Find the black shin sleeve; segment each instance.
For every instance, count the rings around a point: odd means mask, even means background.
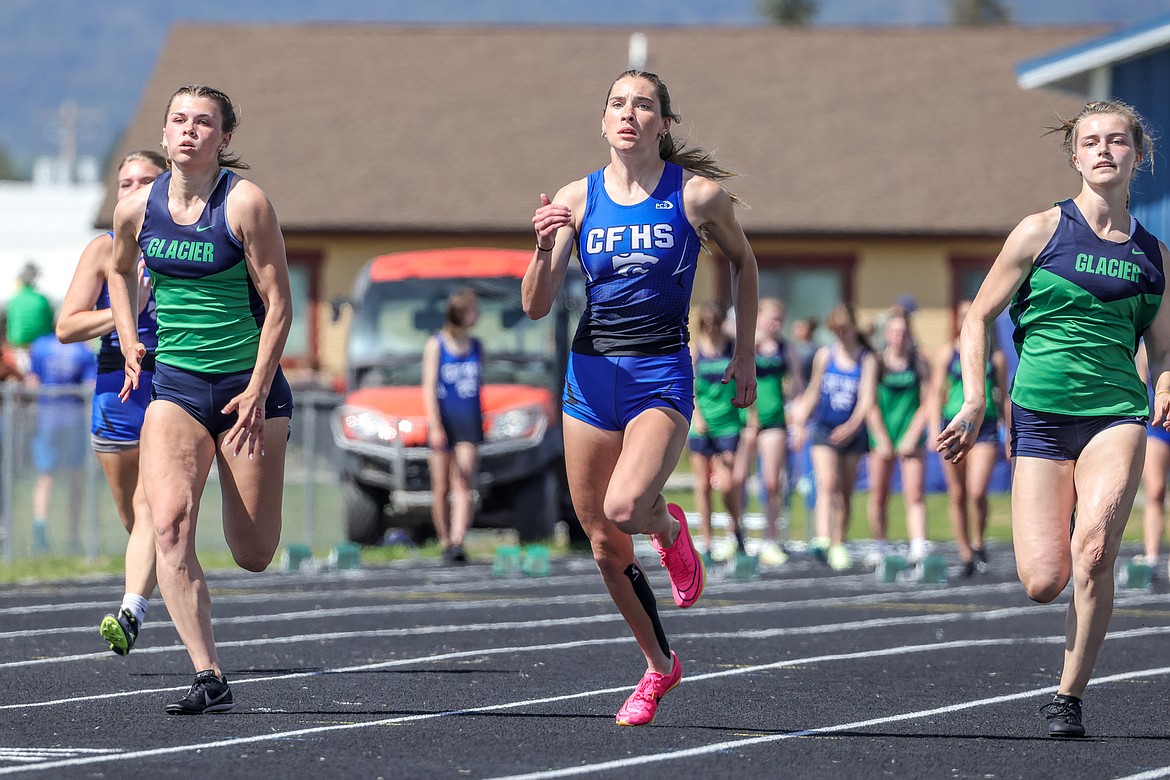
[[[634,592],[651,620],[659,644],[664,654],[670,656],[670,648],[658,615],[655,598],[644,573],[636,563],[631,563],[624,572],[631,582]]]

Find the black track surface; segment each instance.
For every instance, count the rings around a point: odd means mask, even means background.
[[[1070,590],[1050,606],[1031,604],[1016,581],[1009,549],[993,549],[992,572],[964,580],[953,574],[946,588],[879,583],[871,572],[837,573],[801,557],[746,583],[713,571],[704,597],[689,611],[673,607],[664,571],[645,554],[665,626],[684,667],[684,681],[663,700],[652,726],[617,728],[612,717],[641,675],[645,665],[587,556],[555,559],[549,578],[496,579],[488,561],[451,569],[426,561],[327,574],[211,575],[216,639],[237,703],[232,712],[194,717],[166,716],[162,708],[189,686],[193,670],[161,603],[153,603],[137,648],[125,659],[105,651],[96,626],[122,595],[116,578],[0,589],[0,775],[54,778],[197,777],[465,778],[582,776],[624,778],[977,778],[1105,778],[1170,776],[1170,607],[1165,580],[1146,591],[1119,590],[1110,632],[1085,699],[1086,740],[1049,739],[1038,709],[1052,697],[1062,664],[1064,621]]]

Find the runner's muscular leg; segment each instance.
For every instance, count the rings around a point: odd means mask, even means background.
[[[605,515],[606,494],[622,449],[622,432],[601,430],[565,414],[564,425],[566,464],[569,487],[575,512],[590,541],[595,562],[605,585],[619,611],[625,619],[646,659],[648,667],[667,675],[672,667],[671,660],[659,642],[660,625],[656,614],[650,615],[634,587],[634,579],[627,573],[633,566],[644,582],[645,576],[635,558],[631,536],[622,531]]]
[[[224,534],[237,566],[256,573],[265,570],[278,549],[281,531],[285,457],[290,421],[286,416],[266,419],[264,429],[264,454],[257,453],[249,459],[246,449],[237,455],[233,452],[234,444],[225,448],[221,442],[226,434],[221,435],[216,455],[221,482]]]
[[[168,401],[156,400],[148,406],[141,434],[141,476],[154,527],[157,556],[158,583],[169,613],[197,671],[213,669],[219,674],[210,621],[210,597],[195,548],[195,534],[200,501],[214,455],[214,442],[206,429],[180,407]]]

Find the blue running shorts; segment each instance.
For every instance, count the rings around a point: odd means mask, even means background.
[[[690,451],[694,454],[709,458],[721,453],[734,453],[738,448],[740,438],[738,434],[723,436],[712,436],[708,434],[697,435],[693,433],[688,436],[687,443]]]
[[[587,355],[575,352],[570,353],[562,402],[565,414],[600,429],[613,431],[622,430],[637,416],[650,408],[663,407],[675,409],[689,422],[694,410],[694,375],[689,350],[685,348],[673,354],[660,356],[619,356]]]
[[[123,370],[98,373],[96,378],[91,421],[91,442],[95,451],[102,452],[118,451],[137,447],[147,404],[151,398],[153,371],[143,371],[140,375],[139,385],[124,402],[118,397],[126,378]]]

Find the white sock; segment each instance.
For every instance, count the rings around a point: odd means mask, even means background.
[[[875,540],[874,545],[874,550],[877,555],[884,557],[886,553],[887,545],[887,540]]]
[[[922,539],[913,539],[910,543],[910,556],[914,559],[920,559],[925,556],[926,546],[926,542]]]
[[[121,609],[129,610],[138,622],[140,626],[144,623],[146,613],[148,606],[148,599],[133,593],[126,593],[122,599]]]

